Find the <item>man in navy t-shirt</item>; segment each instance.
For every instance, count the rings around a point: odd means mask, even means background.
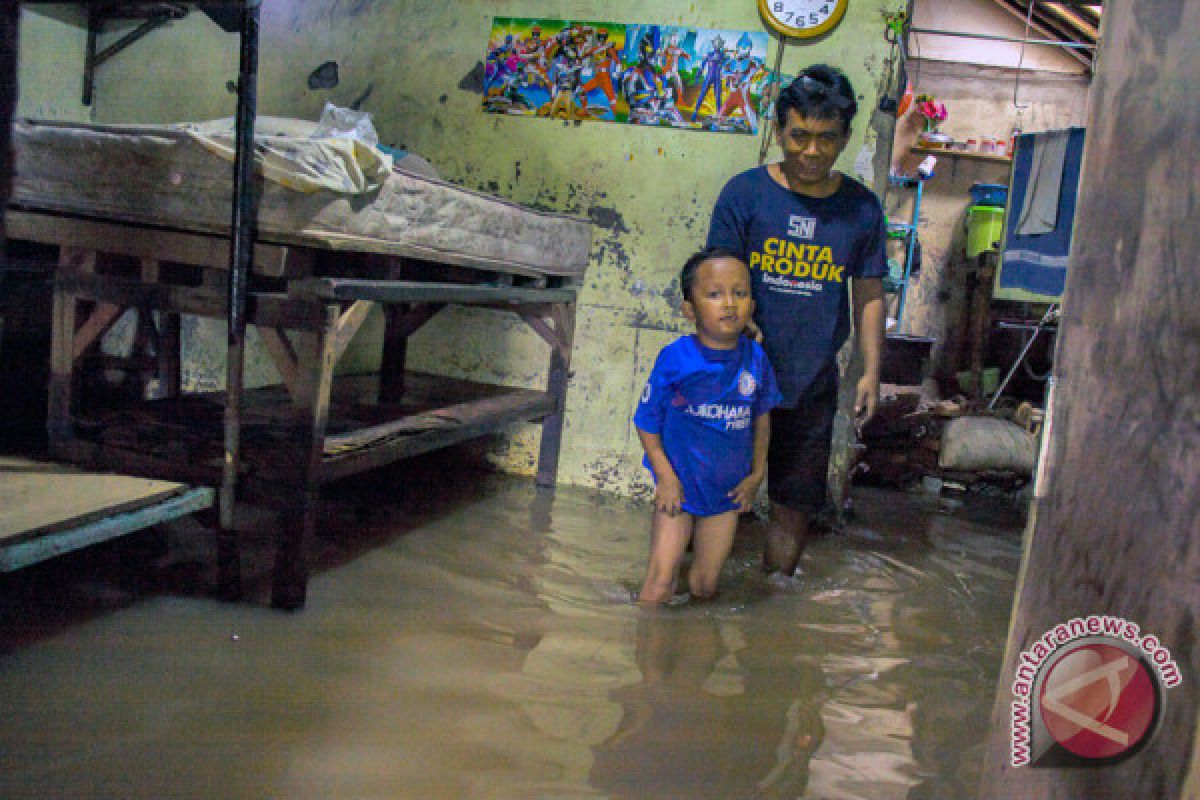
[[[757,322],[783,395],[783,405],[772,412],[767,485],[772,503],[764,561],[767,570],[793,574],[807,540],[810,518],[826,504],[826,478],[839,379],[836,356],[850,332],[850,302],[865,372],[856,387],[855,412],[863,420],[875,413],[885,316],[881,278],[886,268],[884,219],[880,203],[870,189],[832,168],[848,140],[857,105],[849,80],[838,70],[822,64],[806,68],[781,94],[776,103],[776,132],[782,151],[782,161],[751,169],[732,178],[722,190],[713,212],[707,245],[736,252],[750,267]]]

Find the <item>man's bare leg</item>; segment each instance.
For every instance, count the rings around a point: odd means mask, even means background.
[[[794,574],[808,539],[810,527],[808,514],[802,511],[789,508],[772,502],[769,515],[764,552],[764,568],[767,573],[780,572],[789,576]]]

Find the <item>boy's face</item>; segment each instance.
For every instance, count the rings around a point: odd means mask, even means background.
[[[802,116],[794,109],[788,108],[785,123],[777,131],[787,175],[795,182],[802,184],[822,182],[828,178],[835,163],[848,141],[848,134],[844,131],[841,117],[826,119]]]
[[[698,338],[705,346],[715,349],[728,349],[735,346],[754,309],[749,271],[745,264],[736,258],[722,257],[707,260],[698,267],[691,290],[692,300],[683,302],[684,315],[695,324]]]

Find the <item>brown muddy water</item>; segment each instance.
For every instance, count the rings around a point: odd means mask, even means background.
[[[749,517],[724,572],[718,600],[645,612],[627,600],[641,580],[649,538],[649,509],[573,488],[539,493],[527,479],[461,472],[427,461],[419,467],[337,490],[332,499],[306,609],[288,615],[254,604],[223,604],[211,599],[208,539],[186,525],[170,531],[171,554],[139,553],[137,542],[69,557],[0,581],[0,798],[638,798],[967,798],[975,795],[1019,558],[1021,521],[1012,507],[942,511],[935,497],[856,489],[857,517],[844,532],[815,540],[802,562],[803,578],[793,585],[773,585],[759,573],[762,527]],[[259,516],[247,555],[250,572],[265,567],[272,517]]]

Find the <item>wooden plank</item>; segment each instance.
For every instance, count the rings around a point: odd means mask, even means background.
[[[413,420],[402,419],[375,428],[374,434],[384,434],[389,424],[395,428],[393,436],[381,435],[365,448],[332,453],[362,434],[362,430],[326,438],[326,456],[321,473],[322,481],[333,480],[471,439],[503,429],[515,423],[534,420],[554,411],[554,400],[546,393],[527,390],[514,390],[509,393],[469,403],[459,404],[419,416],[439,419],[434,429],[408,433],[404,428],[413,426]],[[455,424],[441,424],[453,419]]]
[[[223,269],[229,267],[229,243],[227,237],[175,231],[132,224],[102,221],[19,210],[9,210],[6,215],[7,234],[9,238],[54,245],[92,249],[107,253]],[[253,263],[255,273],[273,277],[310,275],[315,259],[314,252],[306,248],[258,242],[254,246]]]
[[[101,519],[10,545],[0,544],[0,572],[10,572],[76,550],[106,541],[211,507],[215,493],[210,487],[184,488],[180,493],[149,504],[145,507],[119,512],[113,512]]]
[[[0,543],[9,544],[89,524],[109,515],[141,507],[180,493],[188,487],[180,483],[109,474],[86,472],[67,465],[34,461],[18,457],[0,456]]]
[[[221,470],[218,457],[211,463],[199,463],[157,456],[110,445],[103,446],[77,439],[71,439],[56,452],[56,456],[86,469],[110,471],[137,477],[172,481],[194,485],[217,486],[221,481]]]
[[[124,306],[139,306],[177,313],[182,313],[211,318],[225,318],[228,299],[227,291],[218,289],[141,283],[137,281],[106,276],[75,275],[62,277],[57,284],[66,292]],[[323,304],[315,301],[269,293],[251,293],[247,298],[247,319],[251,324],[295,330],[320,331],[324,324]]]
[[[942,148],[932,148],[917,146],[913,146],[910,151],[915,154],[966,160],[1010,165],[1012,160],[1009,156],[992,154],[979,152],[951,150]]]
[[[575,301],[577,292],[572,288],[549,288],[545,289],[477,284],[465,284],[407,281],[391,281],[318,277],[289,282],[289,294],[296,296],[310,296],[327,300],[371,300],[387,303],[507,303],[512,304],[535,303],[562,303]]]

